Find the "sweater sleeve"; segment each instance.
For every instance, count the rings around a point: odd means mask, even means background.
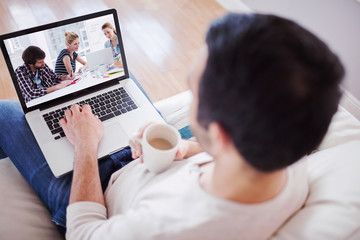
[[[146,208],[137,211],[133,210],[130,210],[123,214],[119,214],[107,219],[107,210],[103,205],[93,202],[77,202],[68,206],[67,211],[67,226],[66,239],[72,240],[73,239],[91,240],[116,239],[125,239],[129,240],[134,239],[146,239],[153,235],[158,228],[157,225],[150,216],[152,216]]]

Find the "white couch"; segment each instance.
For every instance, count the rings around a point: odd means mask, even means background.
[[[310,155],[308,165],[310,193],[304,207],[292,217],[274,234],[273,239],[324,239],[328,240],[335,239],[360,239],[360,187],[356,184],[360,184],[360,123],[344,109],[340,107],[338,112],[334,117],[328,133],[320,147],[319,151]],[[50,214],[8,158],[0,160],[0,239],[62,239],[51,219]],[[168,122],[180,129],[188,124],[187,114],[191,97],[190,92],[185,92],[170,98],[156,103],[156,107],[160,110]]]

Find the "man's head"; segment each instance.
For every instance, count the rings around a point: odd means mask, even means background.
[[[29,47],[25,49],[22,55],[22,58],[25,64],[32,66],[35,68],[43,68],[45,65],[45,60],[44,62],[45,56],[45,52],[40,49],[39,47],[33,46],[29,46]]]
[[[198,63],[199,68],[205,65],[204,70],[199,74],[197,82],[193,88],[195,92],[196,124],[199,129],[194,129],[194,132],[206,132],[212,123],[217,123],[229,137],[237,150],[249,165],[260,171],[267,172],[274,171],[288,166],[316,148],[322,140],[327,130],[332,117],[336,111],[341,94],[338,86],[344,76],[344,70],[339,60],[321,40],[303,28],[291,21],[271,15],[249,14],[230,14],[212,23],[206,37],[207,53],[202,55],[203,63]]]

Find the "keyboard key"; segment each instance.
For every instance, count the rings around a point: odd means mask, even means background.
[[[57,128],[51,131],[52,134],[56,134],[62,132],[62,128]]]
[[[50,130],[53,130],[54,128],[52,121],[47,121],[49,122],[46,122]]]
[[[103,116],[99,118],[101,121],[104,121],[112,118],[116,116],[112,113],[109,114],[104,116]]]
[[[49,116],[47,117],[46,117],[43,119],[47,122],[53,119],[53,116]]]
[[[132,100],[131,99],[130,97],[125,97],[127,98],[123,98],[123,102],[127,102]]]

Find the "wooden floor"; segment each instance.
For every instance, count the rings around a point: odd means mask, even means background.
[[[0,0],[0,34],[6,33],[81,15],[109,8],[117,8],[129,68],[147,92],[152,101],[157,101],[188,89],[186,78],[189,66],[202,44],[207,27],[212,20],[224,14],[225,10],[214,0],[64,0],[60,1],[42,0]],[[0,99],[17,99],[10,77],[2,55],[0,59]]]

